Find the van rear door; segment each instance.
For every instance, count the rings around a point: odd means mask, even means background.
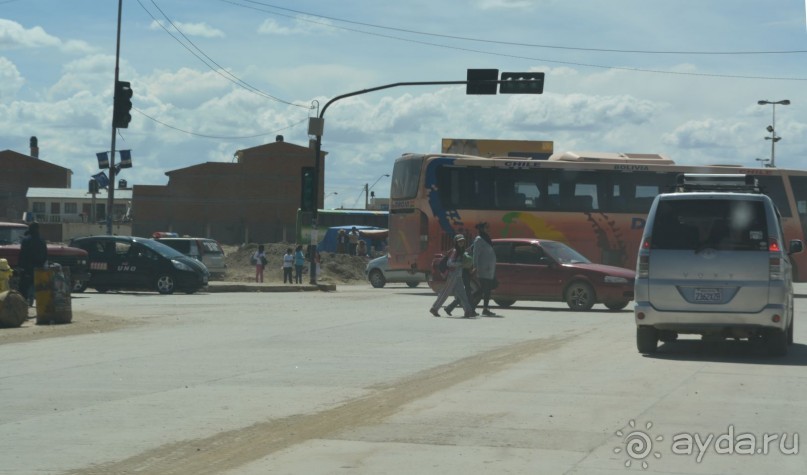
[[[655,308],[667,311],[732,312],[747,312],[765,307],[769,299],[769,224],[771,217],[767,216],[769,210],[764,197],[745,194],[728,195],[709,193],[689,193],[663,197],[659,202],[652,224],[652,230],[649,241],[648,296]]]

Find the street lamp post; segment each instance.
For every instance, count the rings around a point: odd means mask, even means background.
[[[382,178],[391,176],[388,174],[382,174],[373,184],[373,185],[368,187],[368,184],[366,183],[364,188],[365,194],[365,210],[368,209],[369,203],[369,192]]]
[[[768,167],[767,162],[771,161],[770,160],[769,158],[756,158],[755,160],[759,162],[762,167]]]
[[[769,167],[775,167],[775,143],[782,139],[780,136],[776,136],[775,125],[775,109],[776,105],[790,105],[790,100],[785,99],[778,101],[759,100],[757,105],[772,105],[772,124],[765,129],[772,135],[764,138],[771,141],[771,154]]]

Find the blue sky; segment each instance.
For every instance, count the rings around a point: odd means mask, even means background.
[[[131,184],[167,184],[165,172],[207,161],[231,161],[236,150],[271,142],[281,133],[289,143],[308,145],[307,118],[334,96],[396,82],[464,80],[467,68],[497,68],[502,71],[545,71],[544,95],[466,96],[464,86],[397,87],[332,103],[325,115],[326,207],[363,206],[363,186],[390,172],[394,159],[404,152],[437,152],[442,138],[553,140],[556,150],[663,153],[683,164],[731,163],[756,166],[771,154],[766,128],[772,121],[772,106],[759,106],[756,101],[789,99],[792,105],[776,107],[776,166],[804,169],[807,156],[807,30],[804,0],[673,0],[419,0],[377,1],[123,0],[120,78],[131,82],[134,91],[132,121],[117,137],[117,149],[132,149],[134,167],[120,175]],[[41,158],[74,170],[73,186],[81,189],[98,169],[95,154],[110,147],[117,11],[117,0],[0,0],[0,147],[28,154],[28,138],[38,136]],[[389,180],[381,177],[376,186],[377,196],[388,196]]]

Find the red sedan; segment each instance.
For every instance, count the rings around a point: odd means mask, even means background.
[[[633,299],[635,272],[629,269],[593,263],[572,248],[560,242],[548,240],[513,238],[492,240],[497,259],[496,275],[499,285],[492,293],[492,300],[501,307],[509,307],[519,300],[540,301],[565,301],[572,310],[587,311],[596,303],[602,303],[610,310],[622,310]],[[444,284],[444,278],[437,269],[438,257],[433,261],[433,269],[429,279],[429,285],[436,293]]]

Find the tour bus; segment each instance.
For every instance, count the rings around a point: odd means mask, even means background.
[[[740,174],[755,175],[761,188],[778,207],[787,241],[798,239],[804,241],[807,222],[807,172],[774,168],[757,168],[734,165],[678,166],[665,155],[591,152],[581,153],[564,152],[552,154],[548,160],[534,160],[509,157],[483,157],[449,154],[406,154],[395,160],[391,186],[388,251],[390,268],[430,273],[433,257],[451,247],[452,236],[458,232],[474,238],[476,223],[489,222],[493,238],[532,237],[561,241],[576,249],[594,262],[634,269],[646,217],[654,198],[661,193],[674,190],[678,174],[685,173]],[[794,281],[807,281],[807,253],[794,255]]]

